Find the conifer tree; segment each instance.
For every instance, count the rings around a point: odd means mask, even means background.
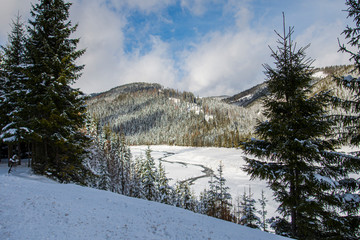
[[[158,201],[162,203],[169,204],[173,203],[172,202],[171,196],[172,194],[172,189],[169,185],[169,180],[166,175],[165,169],[161,162],[160,161],[158,169],[157,186],[159,194],[159,198]]]
[[[195,212],[196,210],[196,205],[197,205],[194,197],[191,191],[191,189],[189,183],[185,181],[181,181],[183,182],[177,182],[175,188],[175,197],[174,206],[193,211]]]
[[[30,132],[27,126],[27,116],[23,114],[27,104],[24,101],[24,97],[27,94],[26,85],[27,78],[25,73],[26,65],[25,42],[25,34],[24,25],[19,14],[18,14],[15,21],[12,22],[12,30],[8,37],[8,45],[1,47],[4,53],[4,57],[1,63],[3,75],[4,79],[2,83],[3,93],[3,101],[1,111],[3,112],[1,121],[0,136],[2,140],[8,144],[9,160],[12,156],[13,152],[13,146],[16,145],[18,149],[17,155],[20,157],[20,143],[25,141],[26,137]]]
[[[206,202],[207,209],[206,210],[206,215],[214,217],[218,216],[217,215],[218,210],[217,205],[217,197],[216,180],[215,176],[211,175],[209,182],[209,190],[205,191],[204,193],[203,200],[207,201]]]
[[[260,204],[261,208],[258,212],[260,214],[261,218],[261,224],[260,224],[263,231],[267,231],[267,221],[266,217],[267,213],[266,206],[268,201],[266,197],[265,198],[264,190],[262,190],[261,194],[261,198],[257,200]]]
[[[70,86],[81,76],[81,71],[84,66],[76,64],[76,60],[83,54],[85,50],[75,50],[80,39],[74,39],[70,36],[76,31],[77,25],[73,26],[69,19],[69,10],[72,3],[67,3],[62,0],[41,0],[32,7],[28,30],[29,35],[26,43],[26,47],[29,66],[27,72],[29,79],[27,86],[29,93],[26,97],[27,105],[27,113],[30,119],[30,127],[33,131],[32,136],[32,145],[33,169],[38,173],[47,174],[62,181],[70,181],[83,182],[85,173],[82,163],[84,155],[84,148],[87,143],[87,138],[78,130],[83,126],[85,119],[85,108],[83,94]]]
[[[199,202],[197,212],[201,214],[207,215],[208,214],[209,204],[210,204],[208,198],[208,194],[206,189],[204,189],[200,194],[199,198]]]
[[[255,204],[256,202],[251,191],[251,187],[249,187],[249,191],[248,195],[245,190],[244,193],[242,197],[242,201],[241,203],[242,207],[241,214],[241,218],[239,222],[242,225],[252,228],[259,228],[260,219],[259,218],[256,214],[257,210],[256,211]]]
[[[225,220],[230,221],[232,220],[231,209],[232,205],[231,202],[232,198],[230,193],[229,192],[229,187],[226,186],[226,180],[223,175],[223,166],[222,162],[220,162],[218,170],[219,179],[217,180],[218,184],[216,185],[217,193],[218,211],[218,218]]]
[[[254,178],[266,180],[273,191],[276,199],[280,204],[278,210],[282,216],[276,232],[282,235],[303,239],[319,239],[323,237],[333,238],[341,237],[347,225],[343,220],[341,213],[342,207],[337,200],[339,195],[333,193],[338,191],[339,181],[350,172],[342,167],[344,163],[349,164],[352,160],[347,156],[334,152],[334,148],[337,141],[328,137],[334,122],[327,117],[326,107],[331,97],[324,92],[314,95],[311,91],[312,60],[306,57],[305,51],[308,46],[301,48],[296,48],[296,44],[292,41],[293,27],[286,31],[284,19],[284,33],[280,34],[276,32],[279,38],[277,50],[270,49],[275,62],[275,68],[264,65],[269,92],[264,101],[264,114],[268,119],[257,124],[255,131],[257,138],[250,140],[243,145],[245,152],[252,154],[259,159],[246,158],[247,165],[244,169]]]
[[[153,157],[151,155],[151,150],[149,146],[146,150],[145,155],[145,159],[142,163],[141,169],[140,176],[142,182],[142,186],[144,194],[144,198],[148,200],[155,201],[158,199],[158,193],[156,185],[157,175],[157,171]]]

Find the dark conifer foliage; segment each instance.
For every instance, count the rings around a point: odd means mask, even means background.
[[[5,109],[6,100],[5,91],[5,85],[7,80],[5,76],[5,73],[3,67],[3,55],[1,51],[0,52],[0,129],[2,129],[8,121],[7,115],[7,111]]]
[[[348,15],[348,18],[352,19],[355,25],[354,27],[348,26],[346,28],[342,33],[348,41],[348,46],[339,43],[340,47],[339,51],[346,53],[350,55],[350,59],[354,64],[354,69],[351,75],[339,77],[335,77],[338,86],[349,92],[348,96],[344,98],[334,98],[334,105],[339,106],[344,110],[342,115],[338,116],[337,120],[340,120],[339,129],[340,137],[346,145],[350,144],[350,145],[358,147],[360,146],[360,79],[358,75],[360,71],[360,35],[359,31],[360,23],[360,2],[357,0],[347,0],[346,3]],[[343,221],[347,223],[347,227],[344,231],[352,232],[349,234],[343,233],[351,239],[360,239],[360,179],[352,176],[357,176],[360,172],[360,151],[353,152],[353,153],[354,158],[350,161],[344,162],[344,166],[348,172],[356,174],[345,178],[340,182],[341,186],[344,190],[340,194],[340,200],[343,205],[344,213]]]
[[[260,224],[260,218],[256,215],[257,211],[255,207],[255,202],[256,204],[255,198],[254,200],[253,195],[251,192],[251,187],[249,187],[249,191],[248,195],[245,190],[242,196],[241,208],[241,213],[242,217],[239,219],[239,223],[242,225],[252,228],[254,228],[258,229]]]
[[[296,44],[292,41],[293,28],[286,30],[284,21],[284,30],[283,34],[276,33],[279,37],[277,50],[270,49],[275,62],[275,68],[264,64],[269,93],[264,100],[264,114],[268,120],[258,123],[255,130],[259,139],[253,139],[245,143],[243,147],[246,153],[252,154],[259,159],[246,158],[247,165],[244,169],[254,178],[267,180],[270,188],[274,191],[275,198],[280,204],[278,210],[282,216],[277,223],[275,231],[279,234],[302,239],[319,239],[323,237],[343,239],[348,237],[343,233],[350,230],[348,223],[343,214],[344,206],[339,203],[344,200],[341,193],[344,189],[340,182],[349,175],[349,170],[344,168],[344,163],[350,164],[352,157],[334,152],[334,148],[337,141],[329,139],[331,128],[333,123],[327,116],[326,107],[330,98],[327,92],[321,92],[315,95],[311,93],[312,60],[306,57],[305,51],[308,46],[301,48],[296,48]]]
[[[84,100],[80,91],[70,86],[78,79],[84,66],[76,64],[76,60],[83,54],[85,50],[76,50],[79,39],[72,39],[70,35],[76,31],[77,25],[73,26],[69,19],[69,9],[72,4],[59,0],[42,0],[32,6],[31,17],[28,29],[29,36],[26,45],[28,60],[28,67],[27,72],[29,79],[27,86],[29,93],[26,97],[28,114],[30,118],[30,126],[33,131],[32,140],[33,168],[37,173],[48,174],[62,181],[72,181],[83,182],[83,173],[82,163],[83,150],[87,140],[79,130],[83,125],[85,118]]]
[[[12,157],[12,150],[14,145],[17,145],[18,155],[20,157],[20,143],[25,141],[31,130],[27,126],[27,121],[26,116],[24,113],[26,107],[26,103],[24,101],[24,97],[27,93],[26,85],[27,77],[25,73],[26,64],[25,41],[25,32],[23,23],[20,15],[17,15],[15,20],[12,23],[12,30],[8,37],[8,44],[2,47],[4,55],[1,65],[2,76],[3,76],[1,83],[2,91],[1,116],[0,137],[8,146],[9,159]]]
[[[352,145],[359,146],[360,144],[360,114],[359,116],[360,108],[360,79],[349,75],[344,77],[337,79],[340,86],[350,91],[352,95],[347,99],[337,99],[340,103],[341,107],[345,109],[347,114],[342,116],[342,120],[344,125],[345,131],[345,135],[341,136],[348,140]],[[344,45],[340,45],[340,51],[350,54],[350,61],[353,61],[355,66],[355,71],[360,72],[360,36],[359,32],[360,22],[360,5],[359,1],[349,0],[345,3],[348,7],[347,11],[348,13],[348,18],[353,18],[354,24],[355,22],[355,27],[347,26],[343,33],[342,33],[348,41],[349,48],[356,48],[357,52],[351,51],[348,47]]]

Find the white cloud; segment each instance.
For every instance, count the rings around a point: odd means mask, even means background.
[[[175,87],[176,73],[177,72],[174,67],[174,62],[169,56],[169,52],[168,45],[157,38],[153,36],[152,41],[153,47],[151,51],[145,55],[137,55],[129,57],[125,63],[118,65],[121,70],[119,74],[123,81],[127,83],[132,82],[154,82],[159,83],[167,87]]]
[[[206,40],[197,46],[194,51],[187,53],[184,59],[184,69],[187,74],[183,83],[190,90],[203,95],[234,94],[251,86],[262,81],[262,65],[266,59],[268,59],[269,52],[266,43],[270,40],[266,33],[259,33],[248,29],[237,32],[228,32],[224,34],[220,33],[211,34]]]
[[[114,87],[114,71],[116,71],[116,66],[119,59],[123,54],[123,44],[124,38],[122,28],[127,24],[125,19],[109,9],[104,3],[104,1],[96,0],[87,0],[85,5],[83,1],[75,2],[71,10],[72,16],[74,22],[79,22],[79,26],[76,35],[80,40],[79,48],[86,48],[87,52],[81,57],[79,62],[85,65],[84,73],[75,86],[80,87],[85,92],[96,92],[97,90],[102,91]]]
[[[139,81],[144,82],[157,82],[167,87],[173,87],[181,90],[192,91],[201,96],[227,94],[233,94],[259,83],[265,80],[262,64],[274,62],[270,57],[270,51],[267,46],[276,47],[276,37],[273,30],[282,30],[281,12],[286,10],[287,23],[295,28],[295,39],[300,47],[312,43],[306,54],[316,59],[315,66],[322,66],[346,63],[348,56],[338,52],[337,38],[345,26],[346,13],[340,11],[345,8],[345,4],[332,0],[305,0],[296,4],[287,2],[286,6],[292,6],[292,9],[268,9],[274,5],[267,3],[263,15],[254,12],[254,0],[229,0],[225,2],[221,0],[110,0],[74,0],[70,15],[73,23],[80,23],[76,36],[81,38],[79,48],[87,48],[87,53],[78,60],[86,65],[83,76],[78,81],[75,86],[80,88],[87,93],[103,91],[122,84]],[[159,37],[147,35],[152,26],[153,22],[144,22],[144,31],[134,33],[139,42],[130,53],[126,51],[126,28],[128,32],[132,27],[128,18],[135,9],[146,15],[152,13],[157,14],[160,20],[167,17],[165,9],[176,2],[195,16],[201,16],[213,5],[224,7],[223,17],[229,16],[235,20],[231,26],[225,26],[220,32],[211,30],[204,35],[198,34],[195,39],[189,39],[182,44],[176,41],[167,42],[162,41]],[[29,17],[30,7],[30,0],[3,0],[0,12],[0,44],[3,44],[10,29],[11,20],[19,9],[25,20]],[[184,48],[192,50],[173,52],[173,42],[178,46],[183,44]],[[147,45],[145,51],[142,45],[143,38]]]
[[[126,12],[117,12],[112,9],[102,1],[98,0],[87,0],[86,5],[81,2],[76,3],[72,12],[79,24],[77,35],[81,37],[80,48],[86,48],[87,52],[81,57],[80,62],[86,65],[82,78],[78,80],[75,86],[80,88],[87,93],[105,91],[113,87],[123,84],[133,82],[156,82],[164,85],[168,87],[174,87],[175,75],[176,71],[173,67],[173,61],[169,56],[169,46],[158,38],[154,37],[151,38],[151,50],[144,54],[140,54],[141,50],[136,51],[136,48],[131,54],[124,52],[124,27],[127,27]]]
[[[340,35],[344,28],[342,21],[335,21],[337,22],[332,22],[326,25],[315,24],[309,27],[299,35],[297,36],[296,41],[298,42],[298,46],[302,47],[310,43],[310,47],[306,52],[308,56],[309,56],[315,60],[314,65],[316,67],[322,67],[332,65],[351,64],[348,62],[349,56],[343,53],[338,52],[339,46],[337,36],[344,43],[344,38]]]

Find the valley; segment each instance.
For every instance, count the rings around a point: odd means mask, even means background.
[[[257,121],[264,121],[262,99],[267,93],[267,84],[265,82],[230,97],[196,97],[192,92],[182,92],[178,90],[165,88],[159,84],[151,83],[132,83],[117,87],[105,92],[91,95],[87,101],[87,112],[89,118],[98,129],[125,134],[128,145],[169,145],[203,147],[223,147],[230,148],[239,146],[240,142],[253,136],[253,131]],[[337,96],[346,97],[349,93],[335,85],[334,76],[347,76],[353,69],[353,65],[335,66],[315,69],[313,76],[313,95],[321,91],[331,90]]]
[[[250,186],[255,200],[261,198],[261,191],[264,190],[265,196],[269,200],[268,207],[268,216],[275,216],[277,205],[272,196],[272,191],[267,188],[266,182],[257,179],[253,180],[241,169],[245,163],[243,158],[245,155],[242,150],[238,149],[220,148],[206,147],[202,148],[196,147],[189,147],[158,145],[150,146],[151,153],[157,164],[161,161],[165,168],[167,177],[171,179],[170,184],[174,185],[176,181],[187,181],[192,184],[191,187],[197,197],[205,189],[209,188],[208,182],[213,174],[217,175],[217,170],[221,161],[224,166],[223,173],[226,180],[226,184],[233,199],[235,205],[236,198],[241,196],[246,190],[247,194]],[[130,147],[133,158],[144,156],[147,146],[134,146]],[[256,206],[259,210],[259,205],[257,202]]]

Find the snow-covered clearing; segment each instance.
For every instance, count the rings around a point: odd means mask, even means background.
[[[193,183],[192,188],[197,196],[206,188],[208,188],[208,182],[211,176],[206,172],[210,169],[216,174],[221,160],[223,166],[223,174],[227,181],[226,182],[232,196],[234,203],[236,198],[240,196],[251,187],[251,191],[253,194],[253,198],[257,201],[255,205],[259,211],[260,207],[259,200],[261,197],[261,191],[264,190],[264,194],[268,202],[266,207],[267,213],[267,219],[277,215],[276,211],[278,204],[273,198],[273,192],[267,186],[266,182],[257,179],[253,180],[241,169],[246,163],[243,158],[245,155],[243,151],[239,149],[229,148],[213,148],[185,147],[158,145],[150,146],[154,160],[161,160],[165,168],[168,177],[172,179],[172,184],[179,180],[189,180]],[[148,146],[130,146],[133,157],[145,156],[145,151]],[[359,148],[344,147],[339,151],[348,152],[359,151]]]
[[[206,188],[208,188],[208,182],[210,179],[210,175],[206,173],[206,169],[211,169],[216,175],[220,162],[224,165],[223,170],[223,174],[226,179],[226,182],[234,201],[246,191],[248,194],[249,186],[255,200],[260,199],[262,189],[266,197],[269,201],[267,205],[268,217],[274,216],[278,205],[273,199],[272,191],[268,189],[265,181],[257,180],[250,180],[250,177],[241,169],[245,164],[244,155],[243,150],[231,148],[216,148],[212,147],[208,148],[156,145],[149,148],[152,150],[151,156],[156,160],[157,164],[160,158],[165,168],[168,177],[172,179],[172,184],[179,180],[193,180],[192,188],[197,196]],[[133,157],[145,156],[145,151],[148,146],[130,146]],[[256,205],[259,210],[261,206]]]
[[[198,214],[185,210],[153,202],[131,198],[109,192],[93,189],[72,184],[59,184],[44,177],[31,174],[28,168],[17,167],[9,176],[7,172],[7,164],[1,163],[0,170],[0,238],[12,240],[34,239],[38,240],[47,239],[72,239],[76,240],[105,239],[180,239],[212,239],[216,240],[227,239],[250,239],[254,240],[267,239],[286,239],[279,236],[248,228],[228,222]],[[178,149],[190,157],[191,149]]]

